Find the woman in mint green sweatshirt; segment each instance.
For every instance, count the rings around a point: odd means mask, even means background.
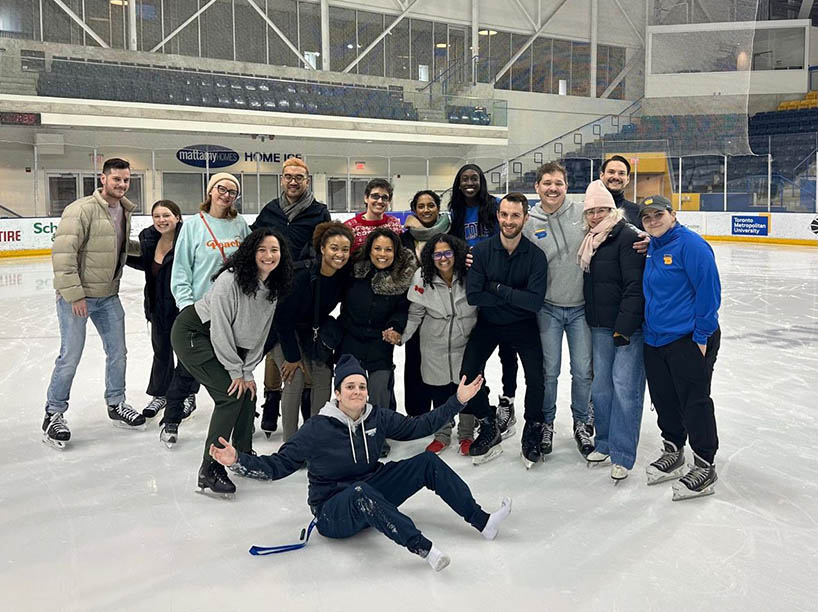
[[[206,200],[201,204],[199,213],[185,222],[177,240],[171,278],[171,291],[180,311],[200,299],[212,285],[211,277],[233,252],[237,250],[240,243],[251,232],[243,216],[237,214],[235,203],[240,191],[239,180],[230,173],[215,173],[208,182]]]

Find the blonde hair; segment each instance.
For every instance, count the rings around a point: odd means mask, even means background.
[[[611,208],[608,216],[613,218],[616,223],[624,218],[624,216],[622,209],[614,207],[615,208]],[[583,229],[587,232],[590,228],[587,219],[587,211],[583,211]]]

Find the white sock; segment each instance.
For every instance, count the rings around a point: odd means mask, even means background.
[[[490,514],[486,525],[482,531],[482,536],[488,540],[495,539],[499,531],[500,524],[510,515],[512,507],[512,501],[510,497],[506,497],[502,499],[501,508]]]
[[[426,557],[427,561],[434,571],[441,571],[449,565],[451,560],[450,557],[433,545]]]

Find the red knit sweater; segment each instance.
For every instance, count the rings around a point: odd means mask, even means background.
[[[354,241],[352,247],[352,253],[365,244],[367,237],[375,228],[385,226],[393,231],[400,236],[403,230],[400,220],[396,217],[386,214],[381,220],[375,221],[371,221],[364,219],[364,212],[361,212],[351,219],[343,222],[351,228],[354,234]]]

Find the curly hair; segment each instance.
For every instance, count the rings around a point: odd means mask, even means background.
[[[354,233],[348,226],[341,222],[337,221],[329,221],[318,224],[313,231],[312,240],[313,247],[320,260],[321,247],[325,246],[330,238],[334,236],[341,236],[347,238],[351,246],[354,242]]]
[[[463,173],[468,170],[474,170],[479,174],[480,188],[474,199],[479,203],[478,216],[478,227],[479,235],[493,234],[497,228],[497,203],[494,197],[489,193],[485,176],[481,168],[474,164],[466,164],[459,169],[454,179],[448,208],[451,213],[451,234],[465,239],[464,230],[466,211],[466,198],[460,188],[460,180]]]
[[[420,254],[420,265],[424,286],[433,288],[433,279],[439,274],[434,262],[433,254],[437,244],[442,243],[449,245],[454,253],[454,272],[459,282],[464,283],[467,269],[466,262],[466,258],[468,251],[468,245],[464,240],[448,234],[438,233],[426,242]]]
[[[225,270],[232,272],[241,292],[249,296],[256,297],[259,283],[259,275],[256,260],[256,250],[265,238],[271,236],[277,239],[280,250],[280,258],[278,264],[263,283],[269,292],[268,300],[272,302],[290,292],[292,283],[293,271],[291,255],[286,240],[282,234],[276,230],[269,228],[260,228],[248,235],[241,243],[237,251],[230,255],[211,280],[215,280]]]
[[[391,240],[393,245],[394,258],[392,263],[388,269],[392,268],[397,260],[402,247],[400,239],[396,233],[387,227],[383,226],[375,229],[369,234],[363,247],[359,249],[355,256],[355,261],[369,260],[371,254],[372,246],[375,240],[380,237],[385,237]]]

